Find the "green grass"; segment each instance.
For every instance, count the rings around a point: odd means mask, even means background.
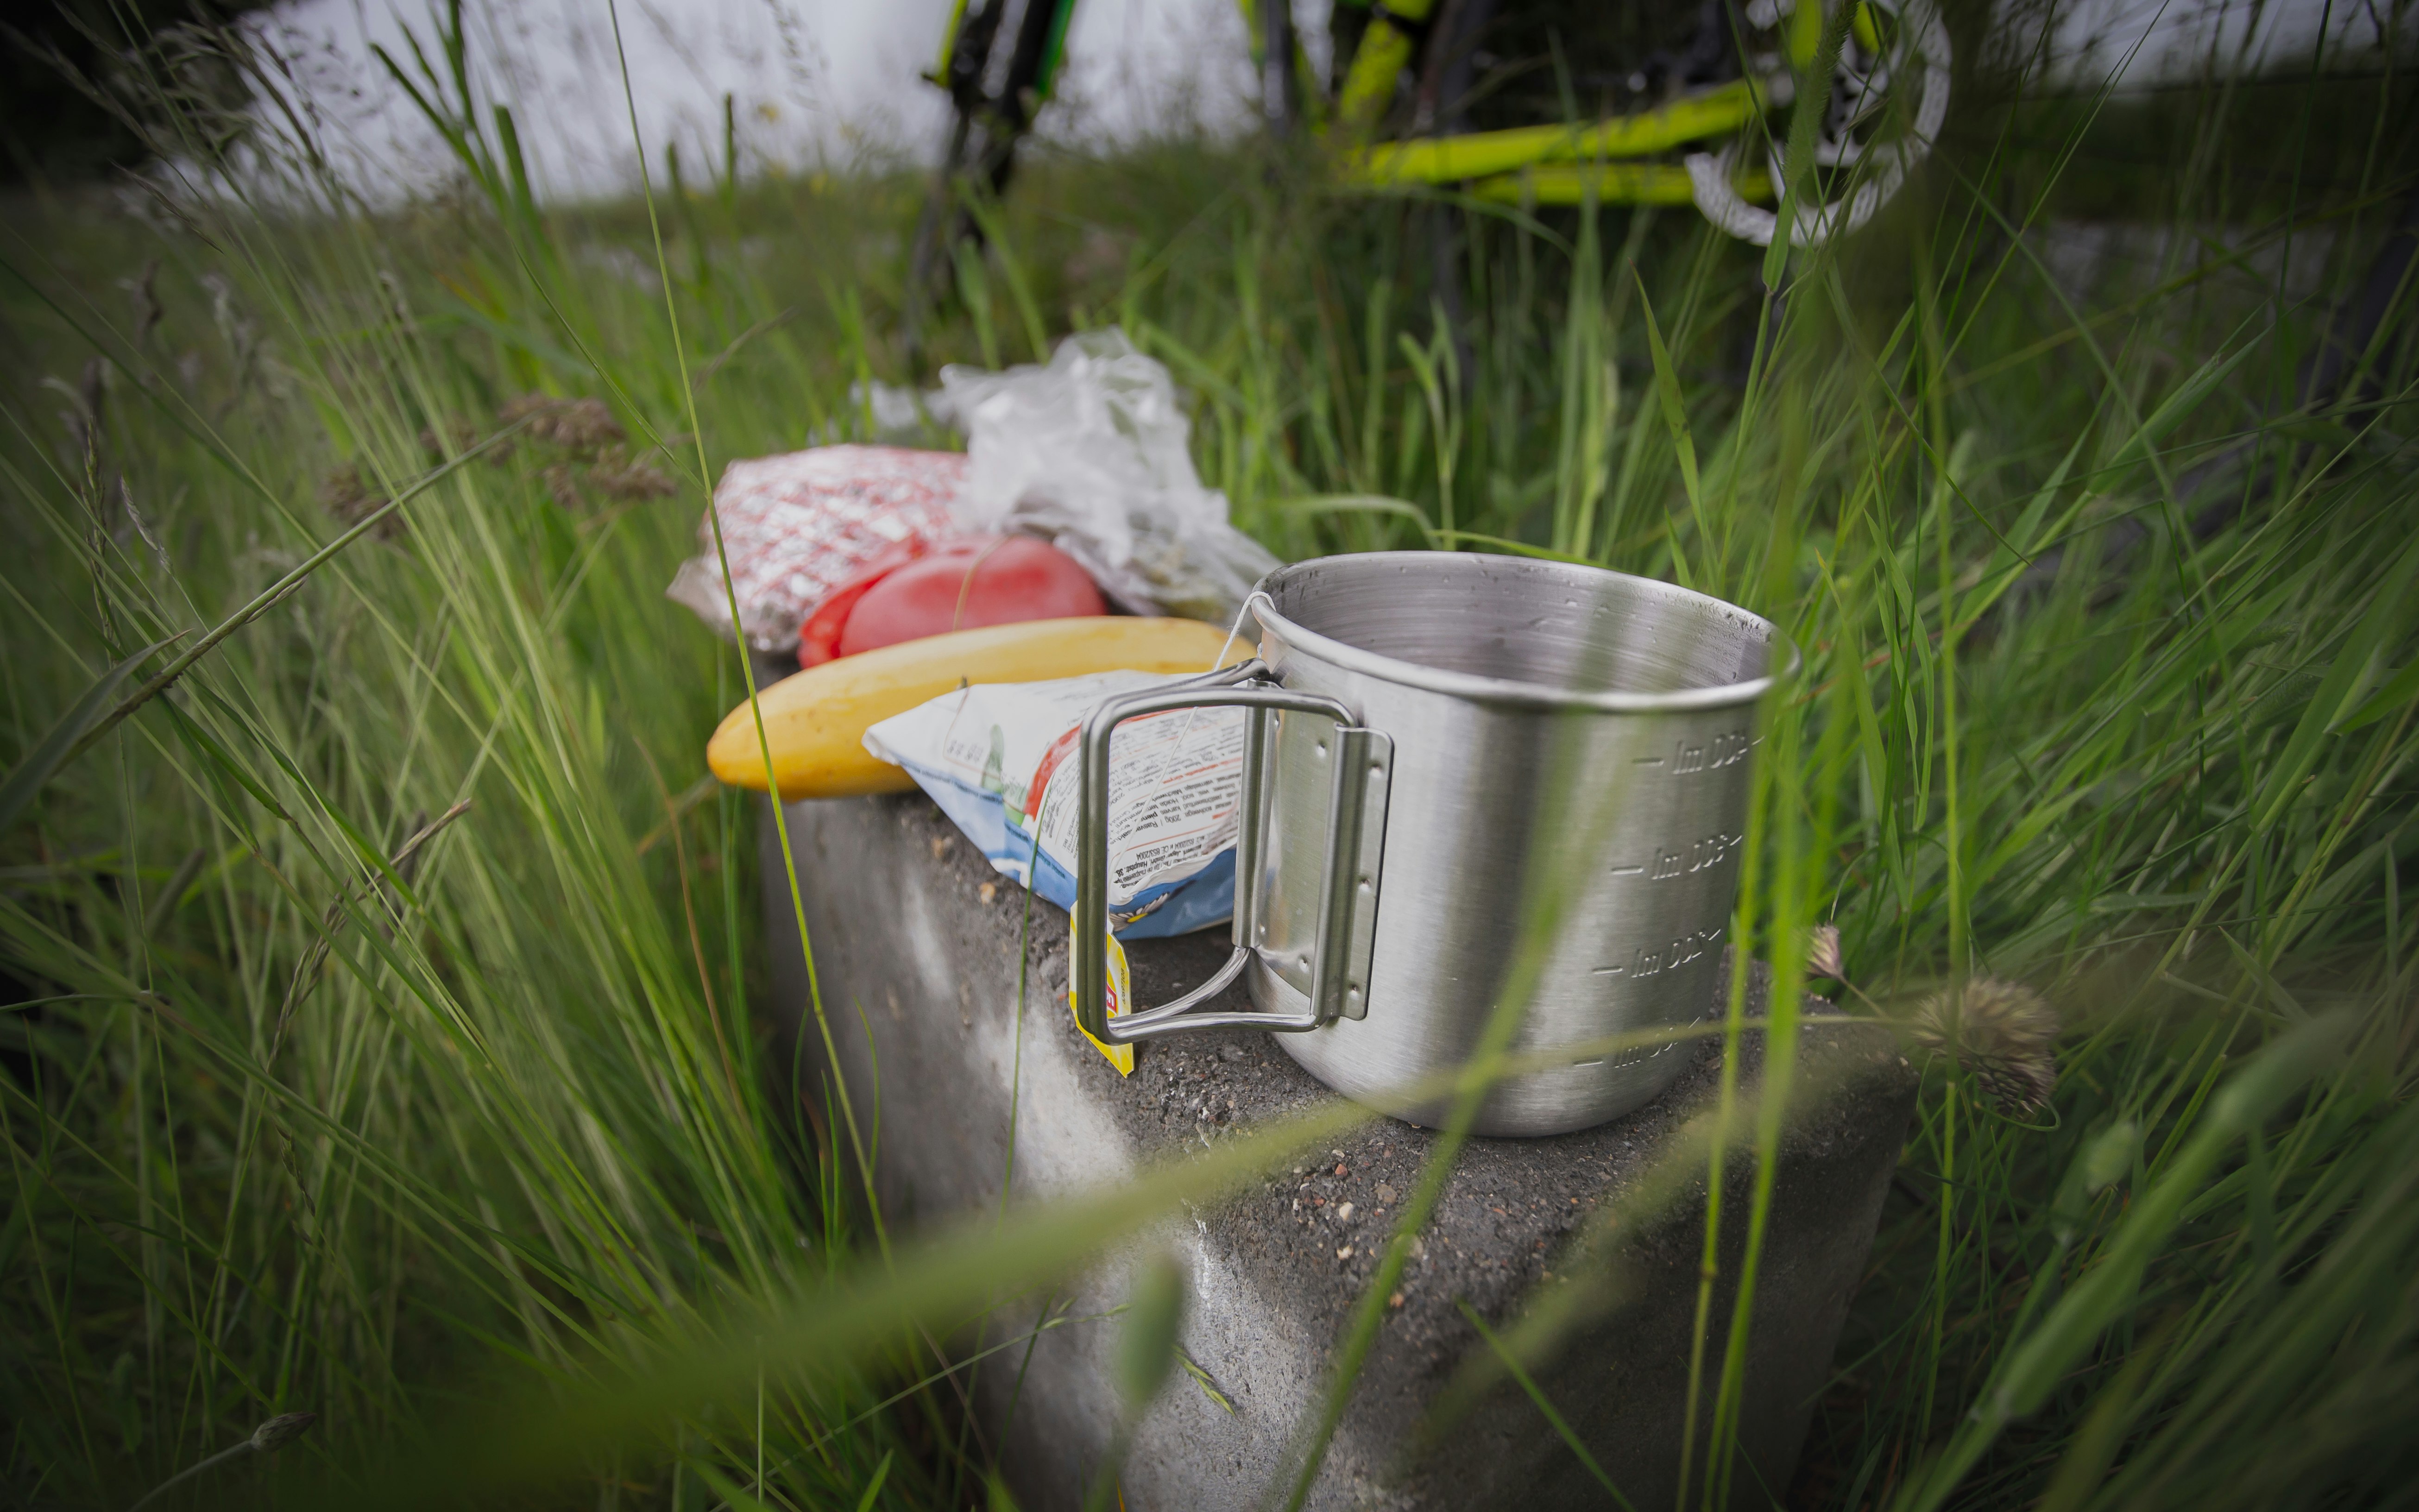
[[[0,840],[0,950],[24,1007],[0,1015],[0,1121],[12,1185],[0,1224],[0,1478],[28,1505],[120,1504],[286,1410],[323,1414],[298,1443],[196,1484],[247,1503],[274,1469],[298,1499],[655,1507],[963,1505],[986,1479],[932,1341],[1187,1200],[1209,1200],[1352,1113],[1256,1134],[1127,1190],[919,1246],[894,1245],[855,1196],[876,1126],[759,1024],[751,809],[701,782],[702,735],[744,692],[738,660],[660,596],[703,500],[698,468],[849,432],[853,381],[906,378],[891,335],[912,182],[716,180],[646,205],[532,206],[494,118],[455,105],[463,192],[378,214],[331,197],[296,158],[281,196],[131,214],[91,193],[29,197],[0,234],[8,760],[19,769],[107,667],[174,635],[189,647],[343,530],[322,499],[393,496],[536,393],[600,397],[674,495],[616,498],[529,437],[449,471],[63,767]],[[1324,199],[1296,168],[1173,144],[1106,162],[1050,161],[1021,181],[935,349],[944,360],[1024,362],[1070,329],[1117,321],[1188,386],[1202,473],[1283,554],[1425,544],[1543,550],[1690,583],[1773,616],[1806,648],[1806,674],[1769,707],[1740,933],[1800,980],[1804,925],[1836,922],[1861,1010],[1984,973],[2029,981],[2064,1015],[2056,1101],[2028,1121],[2001,1115],[1954,1057],[1928,1057],[1918,1119],[1791,1504],[1823,1507],[2383,1505],[2419,1477],[2402,1431],[2419,1396],[2412,869],[2419,559],[2408,284],[2350,392],[2304,408],[2296,374],[2412,189],[2411,92],[2396,75],[2180,95],[2114,133],[2087,100],[1973,111],[1918,191],[1850,249],[1776,267],[1682,215],[1535,216]],[[1442,326],[1428,239],[1447,217],[1468,247],[1461,337]],[[2074,272],[2068,216],[2119,219],[2135,263]],[[1781,1110],[1740,1099],[1694,1149],[1772,1148]],[[1383,1277],[1339,1346],[1331,1414],[1379,1316]],[[1702,1361],[1701,1421],[1723,1426],[1737,1356]],[[1506,1362],[1552,1343],[1546,1309],[1497,1324]],[[1534,950],[1550,942],[1561,878],[1533,878]],[[1722,1190],[1722,1221],[1757,1224],[1769,1192]],[[404,867],[405,840],[468,799]]]

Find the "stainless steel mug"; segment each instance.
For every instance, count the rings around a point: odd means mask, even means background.
[[[1561,915],[1509,1053],[1533,1064],[1493,1088],[1474,1125],[1482,1134],[1541,1135],[1591,1127],[1647,1103],[1677,1075],[1687,1057],[1677,1044],[1609,1053],[1600,1042],[1631,1031],[1688,1025],[1712,1011],[1736,887],[1760,696],[1798,656],[1775,625],[1733,605],[1661,582],[1540,559],[1406,551],[1319,558],[1270,573],[1249,602],[1260,632],[1258,658],[1186,684],[1112,699],[1089,712],[1082,733],[1075,990],[1078,1021],[1106,1043],[1226,1025],[1287,1031],[1280,1043],[1313,1074],[1346,1096],[1419,1123],[1441,1122],[1443,1104],[1406,1103],[1398,1089],[1469,1059],[1504,984],[1538,887],[1557,887]],[[1107,785],[1110,736],[1122,718],[1189,706],[1240,706],[1248,714],[1238,838],[1234,954],[1213,980],[1172,1003],[1111,1018],[1106,1013]],[[1241,976],[1256,1012],[1193,1012]]]

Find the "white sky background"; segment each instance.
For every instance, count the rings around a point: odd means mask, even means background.
[[[2079,0],[2061,7],[2055,51],[2061,72],[2077,83],[2098,83],[2120,69],[2119,85],[2141,87],[2203,77],[2214,59],[2223,72],[2240,62],[2247,72],[2307,70],[2324,31],[2328,53],[2375,53],[2387,45],[2390,34],[2398,32],[2400,47],[2410,48],[2419,9],[2408,0],[2273,0],[2257,6],[2245,0]]]
[[[624,54],[652,170],[661,180],[665,143],[680,142],[684,173],[716,173],[722,155],[722,97],[735,98],[743,173],[841,169],[869,161],[936,158],[947,124],[946,95],[917,76],[932,66],[950,0],[618,0]],[[1238,131],[1249,122],[1251,78],[1242,26],[1232,0],[1083,0],[1071,31],[1057,99],[1042,115],[1042,131],[1073,147],[1102,149],[1154,133]],[[469,0],[465,7],[475,88],[511,108],[540,193],[559,197],[607,194],[636,186],[631,123],[606,0]],[[377,43],[408,70],[408,28],[441,71],[428,0],[288,0],[270,14],[269,34],[292,63],[354,185],[375,199],[431,187],[448,172],[447,150],[369,51]]]
[[[805,172],[936,155],[945,127],[945,96],[917,76],[932,65],[950,0],[619,0],[622,33],[642,138],[659,181],[665,143],[680,141],[684,170],[701,179],[719,170],[723,94],[736,100],[742,172]],[[1076,149],[1102,150],[1153,134],[1248,130],[1253,88],[1242,26],[1233,0],[1080,0],[1057,100],[1042,114],[1041,131]],[[510,103],[541,193],[557,199],[611,194],[636,186],[636,154],[606,0],[468,0],[470,52],[482,106]],[[370,54],[377,42],[409,69],[407,26],[441,69],[428,0],[285,0],[267,23],[357,189],[385,201],[434,187],[451,172],[445,147]],[[2140,41],[2123,82],[2134,86],[2195,76],[2212,54],[2232,59],[2249,37],[2252,63],[2307,65],[2324,16],[2331,44],[2373,48],[2400,4],[2403,44],[2410,43],[2414,0],[2074,0],[2062,9],[2056,50],[2073,82],[2100,81]],[[1326,0],[1296,0],[1297,16],[1308,26],[1324,18]]]

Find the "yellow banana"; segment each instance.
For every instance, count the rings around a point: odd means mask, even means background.
[[[777,787],[783,799],[840,797],[909,790],[915,783],[903,769],[875,760],[862,746],[867,728],[965,684],[1044,681],[1123,669],[1170,674],[1201,672],[1247,658],[1256,649],[1240,638],[1220,656],[1226,637],[1220,627],[1187,619],[1098,616],[998,625],[929,637],[829,661],[778,682],[758,695],[773,774],[768,784],[755,720],[745,702],[725,717],[707,746],[708,766],[725,783],[759,790]]]

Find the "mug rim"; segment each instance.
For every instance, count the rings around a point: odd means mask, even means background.
[[[1483,703],[1535,709],[1634,714],[1698,711],[1732,707],[1755,702],[1778,682],[1794,678],[1802,666],[1802,655],[1793,639],[1770,621],[1728,601],[1669,582],[1581,563],[1493,553],[1420,550],[1337,554],[1284,564],[1260,578],[1244,603],[1265,635],[1343,669],[1409,687]],[[1645,587],[1660,597],[1708,607],[1740,616],[1767,632],[1774,653],[1787,653],[1780,670],[1734,683],[1655,693],[1571,690],[1517,679],[1449,671],[1357,647],[1301,625],[1276,609],[1269,584],[1290,573],[1327,563],[1399,561],[1433,562],[1447,557],[1553,575],[1582,574],[1592,579],[1616,579]]]

